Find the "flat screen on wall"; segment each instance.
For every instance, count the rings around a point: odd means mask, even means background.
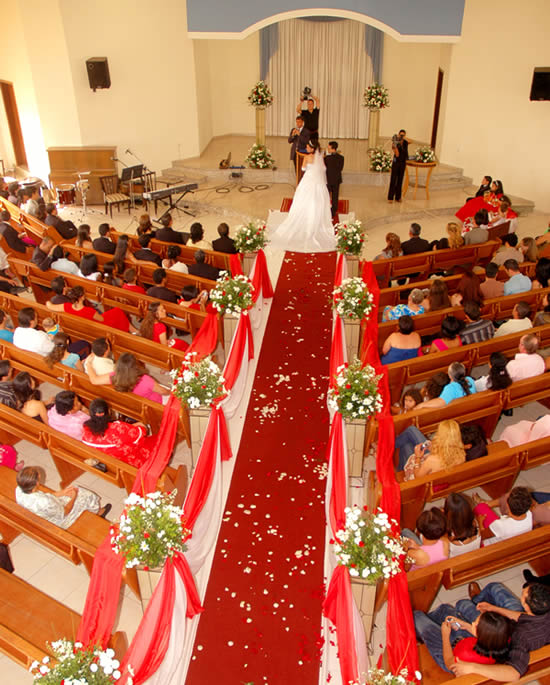
[[[546,101],[550,100],[550,67],[539,67],[534,69],[530,95],[530,101]]]

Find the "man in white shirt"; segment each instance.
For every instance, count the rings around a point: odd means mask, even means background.
[[[501,337],[508,334],[515,333],[532,328],[533,325],[529,317],[531,313],[530,307],[527,302],[521,301],[515,305],[512,314],[512,318],[506,321],[498,328],[493,337]]]
[[[50,353],[54,346],[53,339],[46,332],[36,329],[37,323],[37,317],[35,312],[31,307],[27,307],[20,310],[18,314],[18,326],[14,332],[13,344],[20,349],[36,353],[45,356]]]
[[[502,516],[491,522],[488,526],[495,537],[489,538],[484,541],[484,545],[496,543],[509,538],[532,530],[533,522],[532,512],[530,511],[533,501],[530,493],[528,489],[524,487],[515,487],[510,491],[505,502],[500,500]],[[480,508],[479,514],[485,513]],[[497,504],[496,500],[490,504]]]
[[[516,354],[514,359],[508,362],[506,368],[512,381],[517,381],[533,377],[545,373],[545,363],[544,358],[537,353],[539,342],[535,334],[530,333],[525,335],[520,339],[519,348],[519,353]]]

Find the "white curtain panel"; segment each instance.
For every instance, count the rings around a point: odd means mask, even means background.
[[[267,79],[274,96],[274,103],[267,109],[266,130],[268,135],[288,135],[295,122],[297,104],[304,86],[309,86],[320,99],[319,135],[323,138],[368,138],[368,110],[362,106],[364,89],[373,83],[372,62],[365,50],[365,24],[349,20],[322,22],[293,19],[279,23],[278,49],[271,58]]]
[[[252,308],[249,312],[252,328],[253,330],[257,330],[260,326],[262,322],[263,318],[263,313],[267,304],[268,300],[264,299],[263,292],[258,298],[256,302]],[[250,271],[249,277],[252,281],[253,276],[255,272],[257,261],[257,256]]]
[[[228,421],[233,417],[238,408],[243,397],[247,382],[249,363],[249,348],[247,339],[244,348],[239,373],[235,382],[227,398],[221,402],[220,406],[222,407],[225,416]],[[237,328],[233,337],[228,357],[230,360],[233,350],[236,336]],[[242,320],[245,315],[241,314],[240,320],[237,327],[245,324]]]

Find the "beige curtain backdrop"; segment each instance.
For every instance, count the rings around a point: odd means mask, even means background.
[[[365,26],[361,23],[349,20],[322,22],[294,19],[279,23],[278,48],[270,61],[267,81],[274,95],[273,105],[267,109],[266,129],[267,135],[288,135],[295,122],[295,109],[304,86],[309,86],[320,99],[319,135],[323,138],[368,138],[368,111],[362,104],[362,95],[365,88],[373,82],[372,63],[365,50]]]

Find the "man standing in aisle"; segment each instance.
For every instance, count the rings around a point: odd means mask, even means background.
[[[338,144],[335,140],[328,143],[328,150],[324,160],[325,162],[327,178],[327,187],[331,196],[331,207],[332,217],[334,218],[338,211],[339,189],[342,179],[342,172],[344,165],[344,156],[338,153]]]
[[[388,202],[393,202],[394,198],[397,202],[401,202],[402,184],[406,166],[406,162],[408,158],[408,147],[409,141],[406,137],[406,130],[400,129],[399,134],[392,137],[392,145],[393,157],[388,195]]]

